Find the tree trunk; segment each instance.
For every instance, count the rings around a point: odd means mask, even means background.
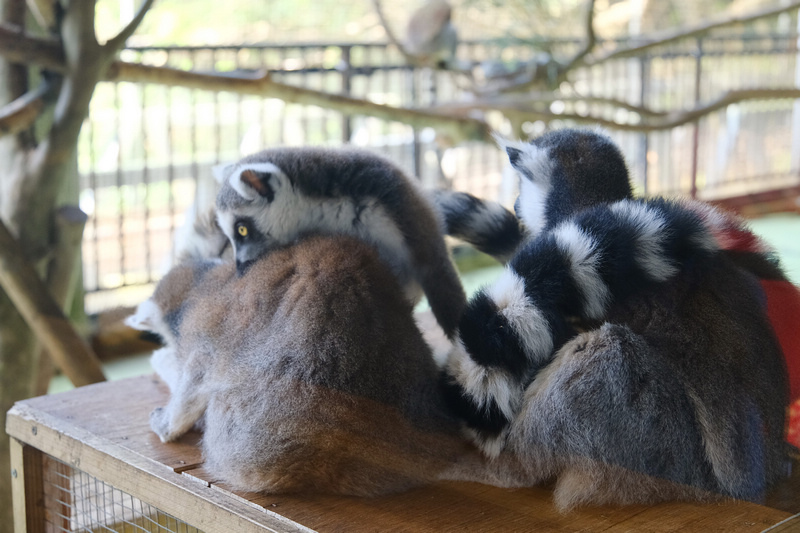
[[[5,293],[0,290],[0,422],[5,429],[5,415],[15,401],[31,396],[34,389],[37,364],[34,351],[35,339],[21,316]],[[16,214],[26,206],[14,206],[14,198],[33,146],[30,132],[23,132],[17,135],[3,137],[0,141],[0,217],[6,220],[17,219]],[[4,432],[0,442],[0,473],[2,477],[0,484],[0,533],[12,533],[9,441]],[[0,102],[5,104],[27,92],[27,68],[0,60]],[[25,11],[25,2],[18,0],[0,0],[0,11],[3,21],[24,27]],[[13,227],[12,231],[17,232],[19,228]]]
[[[67,62],[52,119],[41,142],[36,144],[31,131],[0,138],[0,215],[17,239],[24,255],[34,264],[39,276],[45,280],[53,249],[55,228],[54,215],[61,192],[70,182],[77,180],[76,155],[78,136],[97,82],[108,60],[94,38],[94,0],[72,0],[66,6],[60,30]],[[39,363],[39,351],[32,333],[6,294],[0,290],[0,421],[5,428],[5,414],[14,402],[34,395]],[[1,438],[0,446],[0,533],[13,532],[9,475],[9,444],[7,438]],[[29,89],[27,68],[9,64],[0,58],[0,105],[10,102]],[[25,0],[0,0],[0,11],[5,21],[24,28]]]

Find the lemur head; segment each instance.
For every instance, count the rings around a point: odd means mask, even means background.
[[[274,163],[266,162],[243,162],[215,167],[215,176],[221,187],[217,197],[217,218],[219,226],[233,245],[237,268],[241,271],[261,256],[272,246],[277,244],[270,230],[272,226],[270,208],[277,196],[284,192],[283,189],[289,186],[288,178]]]
[[[529,142],[510,141],[497,136],[498,145],[506,151],[510,162],[520,177],[520,194],[514,209],[532,234],[538,234],[541,230],[552,227],[578,211],[597,204],[613,202],[634,196],[633,195],[624,158],[614,142],[606,135],[597,131],[580,129],[563,129],[549,132]]]

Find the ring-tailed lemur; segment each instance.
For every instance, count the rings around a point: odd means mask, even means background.
[[[152,365],[171,390],[168,404],[151,412],[150,426],[163,442],[175,441],[196,424],[202,425],[204,465],[214,477],[242,491],[309,492],[369,496],[397,491],[439,479],[465,479],[519,484],[513,472],[488,464],[464,438],[437,385],[439,370],[414,320],[412,308],[391,271],[372,246],[346,235],[310,235],[261,255],[240,272],[233,261],[204,258],[205,253],[217,254],[220,230],[212,224],[194,227],[197,239],[208,244],[195,243],[159,283],[152,297],[140,305],[127,324],[159,334],[166,345],[153,354]]]
[[[268,250],[291,243],[301,236],[312,233],[352,235],[371,244],[388,264],[405,290],[410,302],[419,300],[421,287],[439,324],[451,338],[467,301],[444,242],[442,224],[448,222],[446,205],[437,211],[412,179],[388,160],[363,150],[301,147],[269,149],[219,169],[218,177],[222,185],[217,198],[218,222],[234,246],[237,265],[241,271]],[[491,215],[517,226],[516,221],[501,209]],[[453,198],[463,198],[454,193]]]
[[[786,379],[781,350],[768,321],[758,277],[722,247],[718,227],[724,216],[707,206],[692,202],[632,199],[623,155],[607,136],[593,131],[565,130],[549,133],[528,143],[501,142],[520,178],[520,194],[516,209],[529,234],[496,283],[478,292],[470,301],[460,321],[458,335],[441,380],[450,403],[488,455],[515,454],[534,482],[557,476],[556,503],[563,508],[580,503],[639,502],[670,498],[696,498],[708,493],[758,500],[768,485],[785,474],[784,425]]]

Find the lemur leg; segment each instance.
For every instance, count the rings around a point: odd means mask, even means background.
[[[150,417],[150,427],[158,435],[162,442],[170,442],[179,438],[192,428],[201,418],[204,414],[208,404],[208,395],[203,386],[203,374],[202,370],[193,369],[185,372],[180,375],[175,387],[171,388],[169,401],[166,406],[157,408],[152,411]]]
[[[610,305],[652,284],[664,282],[679,274],[687,263],[695,264],[717,250],[716,242],[697,215],[675,203],[659,200],[649,202],[625,200],[614,204],[598,206],[582,212],[529,242],[520,249],[495,284],[478,292],[470,301],[460,321],[454,349],[449,356],[443,379],[443,385],[451,406],[477,434],[476,440],[488,453],[498,453],[504,430],[518,411],[522,392],[539,370],[548,364],[556,350],[573,335],[568,323],[569,316],[591,321],[602,321]]]

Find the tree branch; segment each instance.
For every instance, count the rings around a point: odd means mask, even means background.
[[[111,65],[106,80],[158,84],[167,86],[191,88],[214,91],[225,91],[276,98],[292,103],[316,106],[354,115],[365,115],[385,120],[402,122],[418,128],[431,127],[454,142],[466,140],[487,140],[491,139],[488,126],[482,121],[472,118],[453,117],[432,111],[382,105],[366,100],[294,86],[272,80],[266,73],[246,77],[199,73],[163,67],[156,67],[119,61]]]
[[[554,60],[545,68],[532,68],[529,64],[515,72],[509,73],[505,78],[512,81],[500,86],[495,85],[487,90],[475,90],[483,96],[524,91],[537,86],[551,87],[556,83],[566,79],[569,73],[579,67],[594,66],[611,60],[641,55],[647,50],[689,38],[698,37],[717,29],[738,24],[748,23],[761,19],[773,17],[792,10],[800,9],[800,0],[780,7],[763,10],[739,16],[723,15],[709,22],[703,23],[693,28],[667,31],[655,35],[645,43],[626,47],[595,57],[591,55],[597,46],[597,40],[593,26],[594,0],[587,0],[587,10],[585,24],[587,34],[586,39],[580,51],[566,62]]]
[[[124,48],[126,42],[136,30],[143,20],[146,14],[152,6],[155,0],[145,0],[132,20],[113,38],[107,41],[105,45],[106,50],[110,53],[112,57]]]
[[[728,91],[716,99],[692,109],[664,113],[614,100],[602,98],[573,98],[574,101],[584,101],[588,103],[602,103],[627,110],[637,114],[640,121],[626,123],[609,120],[600,115],[572,113],[555,113],[546,108],[542,109],[535,109],[535,104],[519,99],[498,98],[477,100],[467,104],[438,106],[436,110],[458,115],[478,109],[486,111],[498,111],[517,122],[563,120],[596,124],[613,130],[644,132],[667,130],[696,121],[705,116],[733,104],[755,100],[800,99],[800,89],[786,88],[784,89],[749,89]],[[553,98],[552,100],[570,101],[570,98]]]
[[[739,16],[732,15],[722,16],[689,29],[673,30],[653,35],[647,42],[637,46],[633,46],[611,52],[584,62],[585,65],[595,65],[610,60],[640,55],[650,49],[679,41],[685,39],[702,36],[714,30],[738,24],[743,24],[766,18],[774,17],[789,11],[800,9],[800,1],[795,1],[777,8],[767,9]]]
[[[564,65],[564,70],[568,71],[581,63],[585,57],[593,51],[597,43],[596,34],[594,28],[594,16],[595,0],[587,0],[587,3],[584,24],[586,34],[586,38],[583,47]]]
[[[53,359],[74,385],[80,386],[105,380],[100,364],[88,344],[79,336],[50,295],[44,283],[36,274],[36,270],[26,259],[17,241],[10,233],[4,223],[0,219],[0,284],[25,320],[51,355]]]
[[[409,63],[413,64],[415,61],[415,57],[408,53],[403,45],[394,32],[387,20],[383,11],[381,0],[372,0],[373,6],[386,35],[388,40],[396,47]]]
[[[65,71],[65,58],[62,46],[59,40],[51,38],[34,37],[26,33],[21,27],[0,23],[0,54],[12,63],[35,64],[45,69],[60,72]]]
[[[8,134],[14,134],[30,127],[35,121],[44,107],[45,103],[45,97],[51,88],[49,83],[43,83],[36,89],[20,97],[8,104],[0,108],[0,136]]]

